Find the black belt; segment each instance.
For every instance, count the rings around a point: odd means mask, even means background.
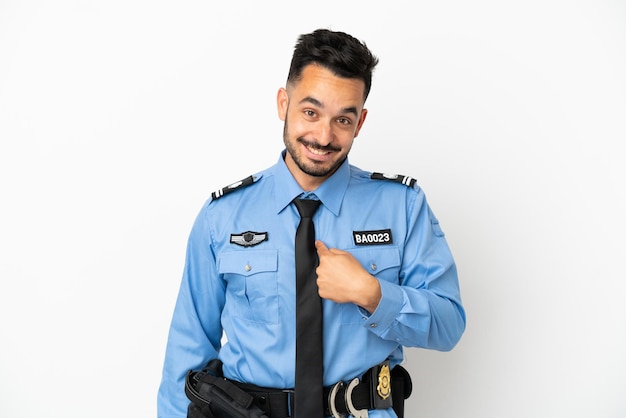
[[[337,418],[349,415],[362,416],[367,410],[378,409],[387,409],[393,407],[399,417],[403,414],[404,399],[408,398],[411,392],[411,380],[407,371],[400,366],[395,366],[393,370],[388,367],[390,362],[386,361],[371,368],[364,374],[362,379],[356,378],[348,382],[339,382],[330,387],[324,388],[324,397],[325,415]],[[277,389],[267,388],[231,381],[231,382],[254,397],[254,402],[271,418],[290,418],[294,409],[294,398],[295,391],[291,389]]]

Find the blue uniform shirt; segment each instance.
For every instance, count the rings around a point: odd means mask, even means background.
[[[277,164],[255,175],[252,184],[224,189],[207,201],[200,211],[190,234],[183,277],[171,324],[158,400],[158,417],[163,418],[185,418],[189,402],[184,393],[184,377],[188,370],[202,368],[210,359],[220,357],[226,377],[260,386],[275,388],[294,388],[295,358],[295,274],[294,237],[300,217],[291,200],[304,193],[284,164],[284,150]],[[372,179],[372,174],[351,166],[347,160],[313,193],[322,203],[314,216],[316,237],[328,246],[350,252],[381,284],[382,299],[373,314],[351,303],[342,304],[323,300],[324,330],[324,385],[329,386],[339,381],[349,381],[387,358],[393,367],[403,360],[402,346],[448,351],[455,346],[465,329],[465,313],[461,303],[456,267],[443,233],[420,188],[411,181],[406,185],[396,181]],[[370,411],[370,417],[395,417],[393,411]]]

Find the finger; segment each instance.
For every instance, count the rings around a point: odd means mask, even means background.
[[[326,252],[330,251],[329,250],[323,242],[319,240],[316,240],[315,242],[315,246],[318,253],[318,254]]]
[[[329,251],[332,254],[341,255],[345,254],[349,254],[347,252],[336,248],[330,248]]]

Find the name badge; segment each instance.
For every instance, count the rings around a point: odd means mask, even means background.
[[[353,236],[355,245],[379,245],[392,244],[393,242],[392,234],[391,229],[382,229],[384,230],[361,231],[353,231]]]

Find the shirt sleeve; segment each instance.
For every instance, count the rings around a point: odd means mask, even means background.
[[[421,189],[408,188],[407,193],[407,231],[398,283],[380,280],[382,298],[376,310],[367,319],[364,325],[383,339],[395,341],[404,346],[449,351],[458,343],[465,329],[466,318],[461,299],[456,265],[438,221],[431,210]]]
[[[221,346],[222,328],[220,322],[220,313],[224,304],[224,289],[217,273],[215,257],[212,250],[210,229],[208,219],[208,202],[196,219],[188,240],[184,271],[169,331],[162,376],[157,398],[157,410],[159,418],[186,418],[189,401],[184,392],[184,384],[186,373],[190,370],[201,369],[209,360],[216,358]]]

